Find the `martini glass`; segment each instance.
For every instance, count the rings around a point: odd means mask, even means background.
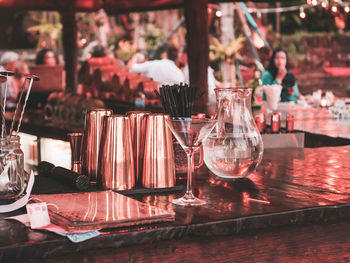
[[[192,192],[192,173],[194,170],[194,163],[193,156],[194,152],[198,150],[201,145],[203,140],[210,134],[213,129],[215,125],[216,121],[211,119],[191,118],[171,118],[167,120],[167,124],[174,136],[177,140],[186,153],[188,162],[187,177],[187,187],[186,192],[182,198],[172,200],[172,203],[177,205],[184,206],[198,206],[206,204],[205,201],[195,197]]]

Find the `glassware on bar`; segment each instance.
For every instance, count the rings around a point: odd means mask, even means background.
[[[188,166],[187,171],[187,187],[186,192],[184,196],[178,199],[174,199],[172,202],[177,205],[184,206],[198,206],[206,204],[206,202],[194,196],[192,190],[192,173],[194,170],[194,162],[193,157],[195,152],[199,149],[201,145],[203,140],[210,134],[213,129],[215,125],[216,121],[212,119],[208,119],[194,118],[186,117],[188,118],[171,118],[167,120],[167,124],[174,136],[180,144],[186,153]]]
[[[204,161],[209,169],[216,175],[223,178],[241,178],[246,176],[253,172],[261,161],[263,153],[263,141],[251,112],[251,97],[252,89],[248,88],[241,88],[224,88],[216,89],[217,101],[217,109],[216,118],[218,122],[216,128],[207,138],[203,143],[204,153]]]
[[[12,136],[10,137],[0,138],[0,199],[8,199],[6,200],[14,199],[22,194],[25,188],[24,158],[24,155],[20,147],[20,136]]]
[[[83,173],[82,172],[82,159],[81,154],[82,156],[83,137],[83,133],[79,133],[77,132],[75,133],[69,133],[67,134],[69,138],[71,149],[72,154],[71,159],[71,170],[79,174]]]

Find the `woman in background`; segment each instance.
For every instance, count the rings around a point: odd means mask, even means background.
[[[297,101],[300,94],[296,81],[294,74],[289,71],[288,55],[286,50],[282,48],[278,48],[273,51],[268,67],[262,74],[261,79],[263,85],[270,85],[277,84],[282,85],[281,100],[283,102],[293,101]],[[263,99],[265,96],[263,93]]]
[[[36,65],[40,65],[55,66],[59,64],[58,62],[58,58],[54,51],[51,49],[43,48],[45,49],[40,50],[37,54],[35,62]]]

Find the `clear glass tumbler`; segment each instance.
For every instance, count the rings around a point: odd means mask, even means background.
[[[10,136],[12,137],[0,138],[0,199],[5,200],[14,199],[19,196],[24,192],[25,186],[24,160],[24,155],[20,147],[20,136]]]

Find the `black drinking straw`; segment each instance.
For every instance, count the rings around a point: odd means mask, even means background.
[[[186,104],[186,114],[184,114],[188,117],[192,116],[191,115],[192,110],[190,104],[191,106],[191,91],[189,87],[187,88],[185,88],[186,93],[184,94],[186,94],[185,98]]]
[[[162,87],[160,88],[159,89],[160,95],[155,89],[155,93],[156,91],[159,95],[161,99],[161,101],[163,108],[164,113],[169,114],[169,110],[165,100],[164,92]]]
[[[184,88],[182,85],[179,89],[179,99],[181,102],[181,116],[186,116],[186,104],[185,95]]]
[[[176,100],[175,89],[174,87],[169,87],[168,91],[170,96],[169,95],[173,109],[174,114],[175,112],[175,117],[179,117],[180,116],[179,112],[178,108],[179,110],[178,100]]]
[[[159,88],[159,92],[155,90],[154,92],[160,100],[162,104],[164,113],[168,114],[172,117],[191,117],[196,93],[197,88],[192,88],[185,84],[181,83],[177,85],[168,86],[170,85],[164,85]],[[202,96],[205,92],[200,95]]]
[[[164,99],[165,105],[164,104],[166,113],[170,115],[170,116],[174,116],[173,110],[167,94],[168,87],[167,89],[166,86],[164,86],[160,88],[160,92]]]
[[[164,99],[159,93],[157,90],[154,90],[155,93],[158,98],[161,102],[163,107],[163,111],[166,112],[168,111],[165,109],[166,107],[164,100]]]

